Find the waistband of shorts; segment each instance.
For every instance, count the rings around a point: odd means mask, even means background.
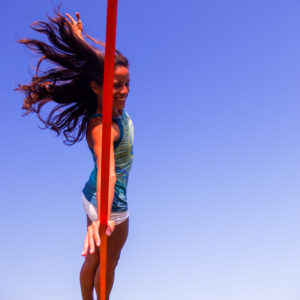
[[[82,194],[82,201],[84,209],[90,220],[93,221],[97,220],[97,208],[92,203],[88,201],[83,193]],[[129,216],[129,214],[128,209],[127,211],[119,212],[111,212],[111,218],[109,218],[115,222],[115,225],[118,225],[125,221]]]

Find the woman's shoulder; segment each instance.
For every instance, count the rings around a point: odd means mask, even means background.
[[[98,117],[92,117],[94,118],[90,118],[87,126],[86,135],[86,140],[90,148],[93,148],[94,141],[96,136],[102,137],[101,136],[102,118]]]
[[[102,140],[102,116],[96,116],[92,118],[91,117],[88,124],[86,134],[86,139],[89,146],[91,148],[93,144],[97,141],[101,142]],[[111,136],[114,141],[118,140],[120,136],[120,130],[118,126],[115,122],[112,122],[111,131]]]

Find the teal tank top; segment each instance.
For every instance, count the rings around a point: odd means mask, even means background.
[[[120,131],[120,136],[119,140],[114,143],[115,168],[116,176],[116,180],[113,203],[112,208],[112,212],[123,212],[128,210],[127,197],[126,193],[128,181],[129,173],[132,165],[133,157],[133,152],[134,130],[133,124],[129,116],[124,109],[120,118],[112,119],[118,124]],[[94,168],[91,173],[89,179],[86,183],[83,189],[83,193],[86,198],[89,202],[95,206],[97,206],[96,193],[97,171],[96,159],[94,151],[90,149],[91,150],[94,162]],[[93,114],[90,118],[98,117],[102,117],[102,114]]]

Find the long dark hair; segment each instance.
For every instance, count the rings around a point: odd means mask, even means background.
[[[36,74],[32,78],[31,84],[24,85],[20,84],[16,90],[24,92],[26,96],[22,107],[26,115],[31,112],[36,113],[38,117],[44,125],[44,128],[49,128],[58,134],[63,133],[65,139],[64,144],[71,145],[81,140],[85,136],[89,117],[96,111],[97,105],[97,98],[90,87],[90,82],[94,81],[101,86],[103,85],[104,61],[104,51],[99,49],[95,45],[91,45],[76,35],[67,19],[57,11],[54,18],[48,17],[48,22],[36,22],[31,25],[32,29],[47,36],[49,43],[34,39],[23,39],[18,41],[40,55],[42,55],[36,66]],[[128,68],[128,60],[118,51],[116,51],[115,60],[115,66],[124,66]],[[48,102],[56,104],[45,119],[40,114],[43,106]],[[50,62],[52,67],[48,67],[46,71],[39,71],[40,63],[45,60]],[[103,46],[104,44],[89,36],[88,37],[95,43]]]

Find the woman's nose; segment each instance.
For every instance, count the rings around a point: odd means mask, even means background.
[[[127,86],[125,85],[123,85],[122,88],[121,93],[124,94],[128,94],[129,90]]]

